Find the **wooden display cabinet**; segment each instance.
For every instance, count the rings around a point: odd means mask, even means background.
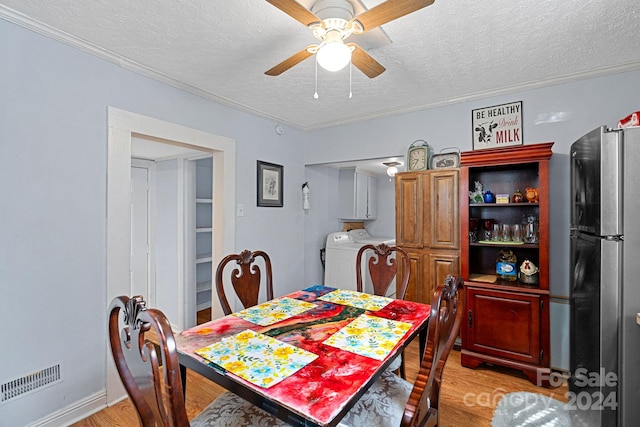
[[[485,362],[521,370],[534,383],[547,386],[550,371],[549,294],[549,160],[552,154],[552,142],[465,152],[461,153],[460,185],[461,193],[460,207],[461,233],[461,273],[465,283],[465,321],[461,329],[462,343],[461,360],[462,366],[474,368]],[[522,224],[529,214],[538,218],[538,242],[521,243],[509,242],[495,243],[484,242],[484,219],[494,219],[497,224]],[[539,281],[535,284],[502,280],[491,281],[496,275],[496,258],[503,247],[513,251],[517,258],[516,266],[518,270],[524,259],[528,259],[539,268]],[[494,194],[509,194],[509,203],[470,203],[469,191],[474,190],[476,180]],[[526,187],[538,188],[539,202],[513,203],[513,195],[518,190],[524,195]],[[471,241],[470,218],[479,218],[478,241]]]
[[[396,210],[396,245],[406,250],[410,257],[410,277],[405,299],[430,304],[435,287],[443,283],[448,274],[460,275],[460,255],[459,200],[459,169],[442,169],[400,173],[395,176]],[[397,282],[400,283],[405,272],[401,270]]]

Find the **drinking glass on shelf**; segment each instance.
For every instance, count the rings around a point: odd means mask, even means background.
[[[493,227],[491,235],[491,240],[494,241],[501,241],[502,239],[502,237],[499,224],[493,224]]]
[[[537,223],[528,223],[530,224],[526,224],[525,235],[525,240],[527,243],[531,243],[535,244],[539,242],[539,234],[537,226]]]
[[[493,218],[486,218],[488,219],[483,219],[484,233],[484,239],[482,240],[492,240],[492,232],[495,221]]]
[[[478,232],[479,224],[480,220],[477,218],[469,218],[469,237],[471,242],[477,242],[478,240]]]
[[[524,238],[523,239],[522,226],[519,224],[513,224],[512,227],[512,241],[518,243],[523,242]]]
[[[511,233],[511,225],[509,224],[502,224],[500,228],[500,240],[505,242],[509,242],[512,240]]]

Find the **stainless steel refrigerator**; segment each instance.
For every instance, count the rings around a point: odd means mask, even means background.
[[[568,407],[572,414],[573,426],[637,426],[640,421],[640,327],[637,323],[637,314],[640,310],[640,128],[614,129],[600,127],[587,134],[572,144],[570,154],[571,205],[570,214],[570,370]]]

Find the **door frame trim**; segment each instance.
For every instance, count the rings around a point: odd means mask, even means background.
[[[105,332],[107,331],[107,306],[114,297],[128,293],[130,278],[131,212],[130,208],[131,198],[130,192],[131,178],[131,138],[137,134],[210,151],[213,158],[213,227],[216,236],[213,243],[213,263],[219,262],[225,253],[233,252],[235,244],[235,161],[236,153],[235,140],[108,106],[108,121],[107,156],[106,250],[106,286],[103,322]],[[105,333],[105,356],[106,362],[105,383],[108,404],[119,400],[125,393],[111,356],[108,341],[108,334]],[[222,317],[222,310],[216,298],[212,298],[212,318]],[[182,325],[184,319],[178,319]]]

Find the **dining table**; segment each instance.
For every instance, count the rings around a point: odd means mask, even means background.
[[[184,386],[187,368],[194,371],[293,426],[314,426],[331,427],[337,425],[372,384],[413,339],[419,336],[420,354],[424,352],[430,305],[318,285],[308,287],[182,331],[175,336]]]

